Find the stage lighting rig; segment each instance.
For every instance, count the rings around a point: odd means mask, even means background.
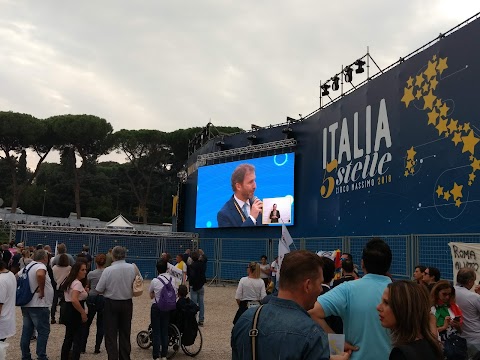
[[[335,75],[335,76],[331,78],[332,83],[332,87],[331,87],[333,91],[335,91],[339,90],[339,83],[340,79],[338,75]]]
[[[328,90],[331,86],[327,83],[323,83],[325,84],[321,85],[322,93],[321,91],[321,96],[328,96],[329,94],[329,90]]]
[[[357,70],[356,68],[355,73],[359,74],[364,72],[366,70],[362,67],[367,63],[361,59],[359,59],[355,61],[354,65],[357,66]]]
[[[353,70],[350,64],[349,66],[345,67],[344,72],[344,77],[345,81],[349,83],[352,82],[353,78]]]

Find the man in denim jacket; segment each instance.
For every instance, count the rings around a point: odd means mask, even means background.
[[[282,263],[280,271],[280,280],[278,297],[272,297],[268,304],[264,305],[259,316],[257,324],[258,334],[256,341],[257,353],[255,358],[259,360],[270,359],[310,359],[321,360],[330,359],[328,339],[321,327],[311,319],[307,311],[313,307],[318,296],[322,290],[323,275],[321,258],[311,252],[300,250],[287,254]],[[249,334],[252,327],[253,318],[257,308],[250,308],[242,315],[233,328],[231,340],[233,360],[252,359],[252,343]],[[345,353],[337,358],[341,359],[348,359],[349,354]]]

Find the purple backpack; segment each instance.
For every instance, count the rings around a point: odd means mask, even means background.
[[[176,309],[176,295],[175,290],[172,284],[172,278],[167,282],[162,281],[161,275],[157,277],[162,283],[164,285],[160,292],[159,299],[155,298],[156,305],[160,311],[170,311]]]

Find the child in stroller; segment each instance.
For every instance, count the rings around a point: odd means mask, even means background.
[[[202,335],[196,320],[196,315],[199,310],[198,305],[194,303],[191,299],[187,297],[188,291],[186,285],[180,285],[178,291],[178,297],[176,309],[171,312],[168,333],[169,337],[167,359],[174,357],[180,346],[186,355],[194,357],[199,353],[202,347],[203,340]],[[148,349],[152,344],[152,330],[150,324],[148,330],[140,331],[137,335],[137,344],[144,349]]]

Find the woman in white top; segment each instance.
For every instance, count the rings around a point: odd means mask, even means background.
[[[61,360],[68,360],[71,347],[72,349],[72,360],[79,360],[81,349],[83,342],[84,326],[87,321],[87,315],[84,308],[84,304],[88,294],[87,289],[85,289],[87,269],[86,263],[78,261],[73,266],[70,273],[63,284],[59,289],[64,291],[65,303],[66,309],[64,323],[66,326],[66,331],[64,341],[61,350]]]
[[[250,307],[259,305],[261,300],[266,296],[265,284],[261,278],[260,280],[260,264],[251,261],[247,267],[247,272],[248,276],[241,278],[236,291],[236,300],[239,307],[233,321],[234,324],[245,311]]]
[[[59,299],[63,299],[63,291],[58,290],[65,279],[66,279],[69,274],[71,270],[71,266],[69,264],[69,257],[65,254],[60,254],[57,264],[53,266],[52,270],[55,282],[56,282],[56,289],[54,289],[54,296],[52,305],[51,310],[51,325],[56,323],[55,317],[58,301]]]

